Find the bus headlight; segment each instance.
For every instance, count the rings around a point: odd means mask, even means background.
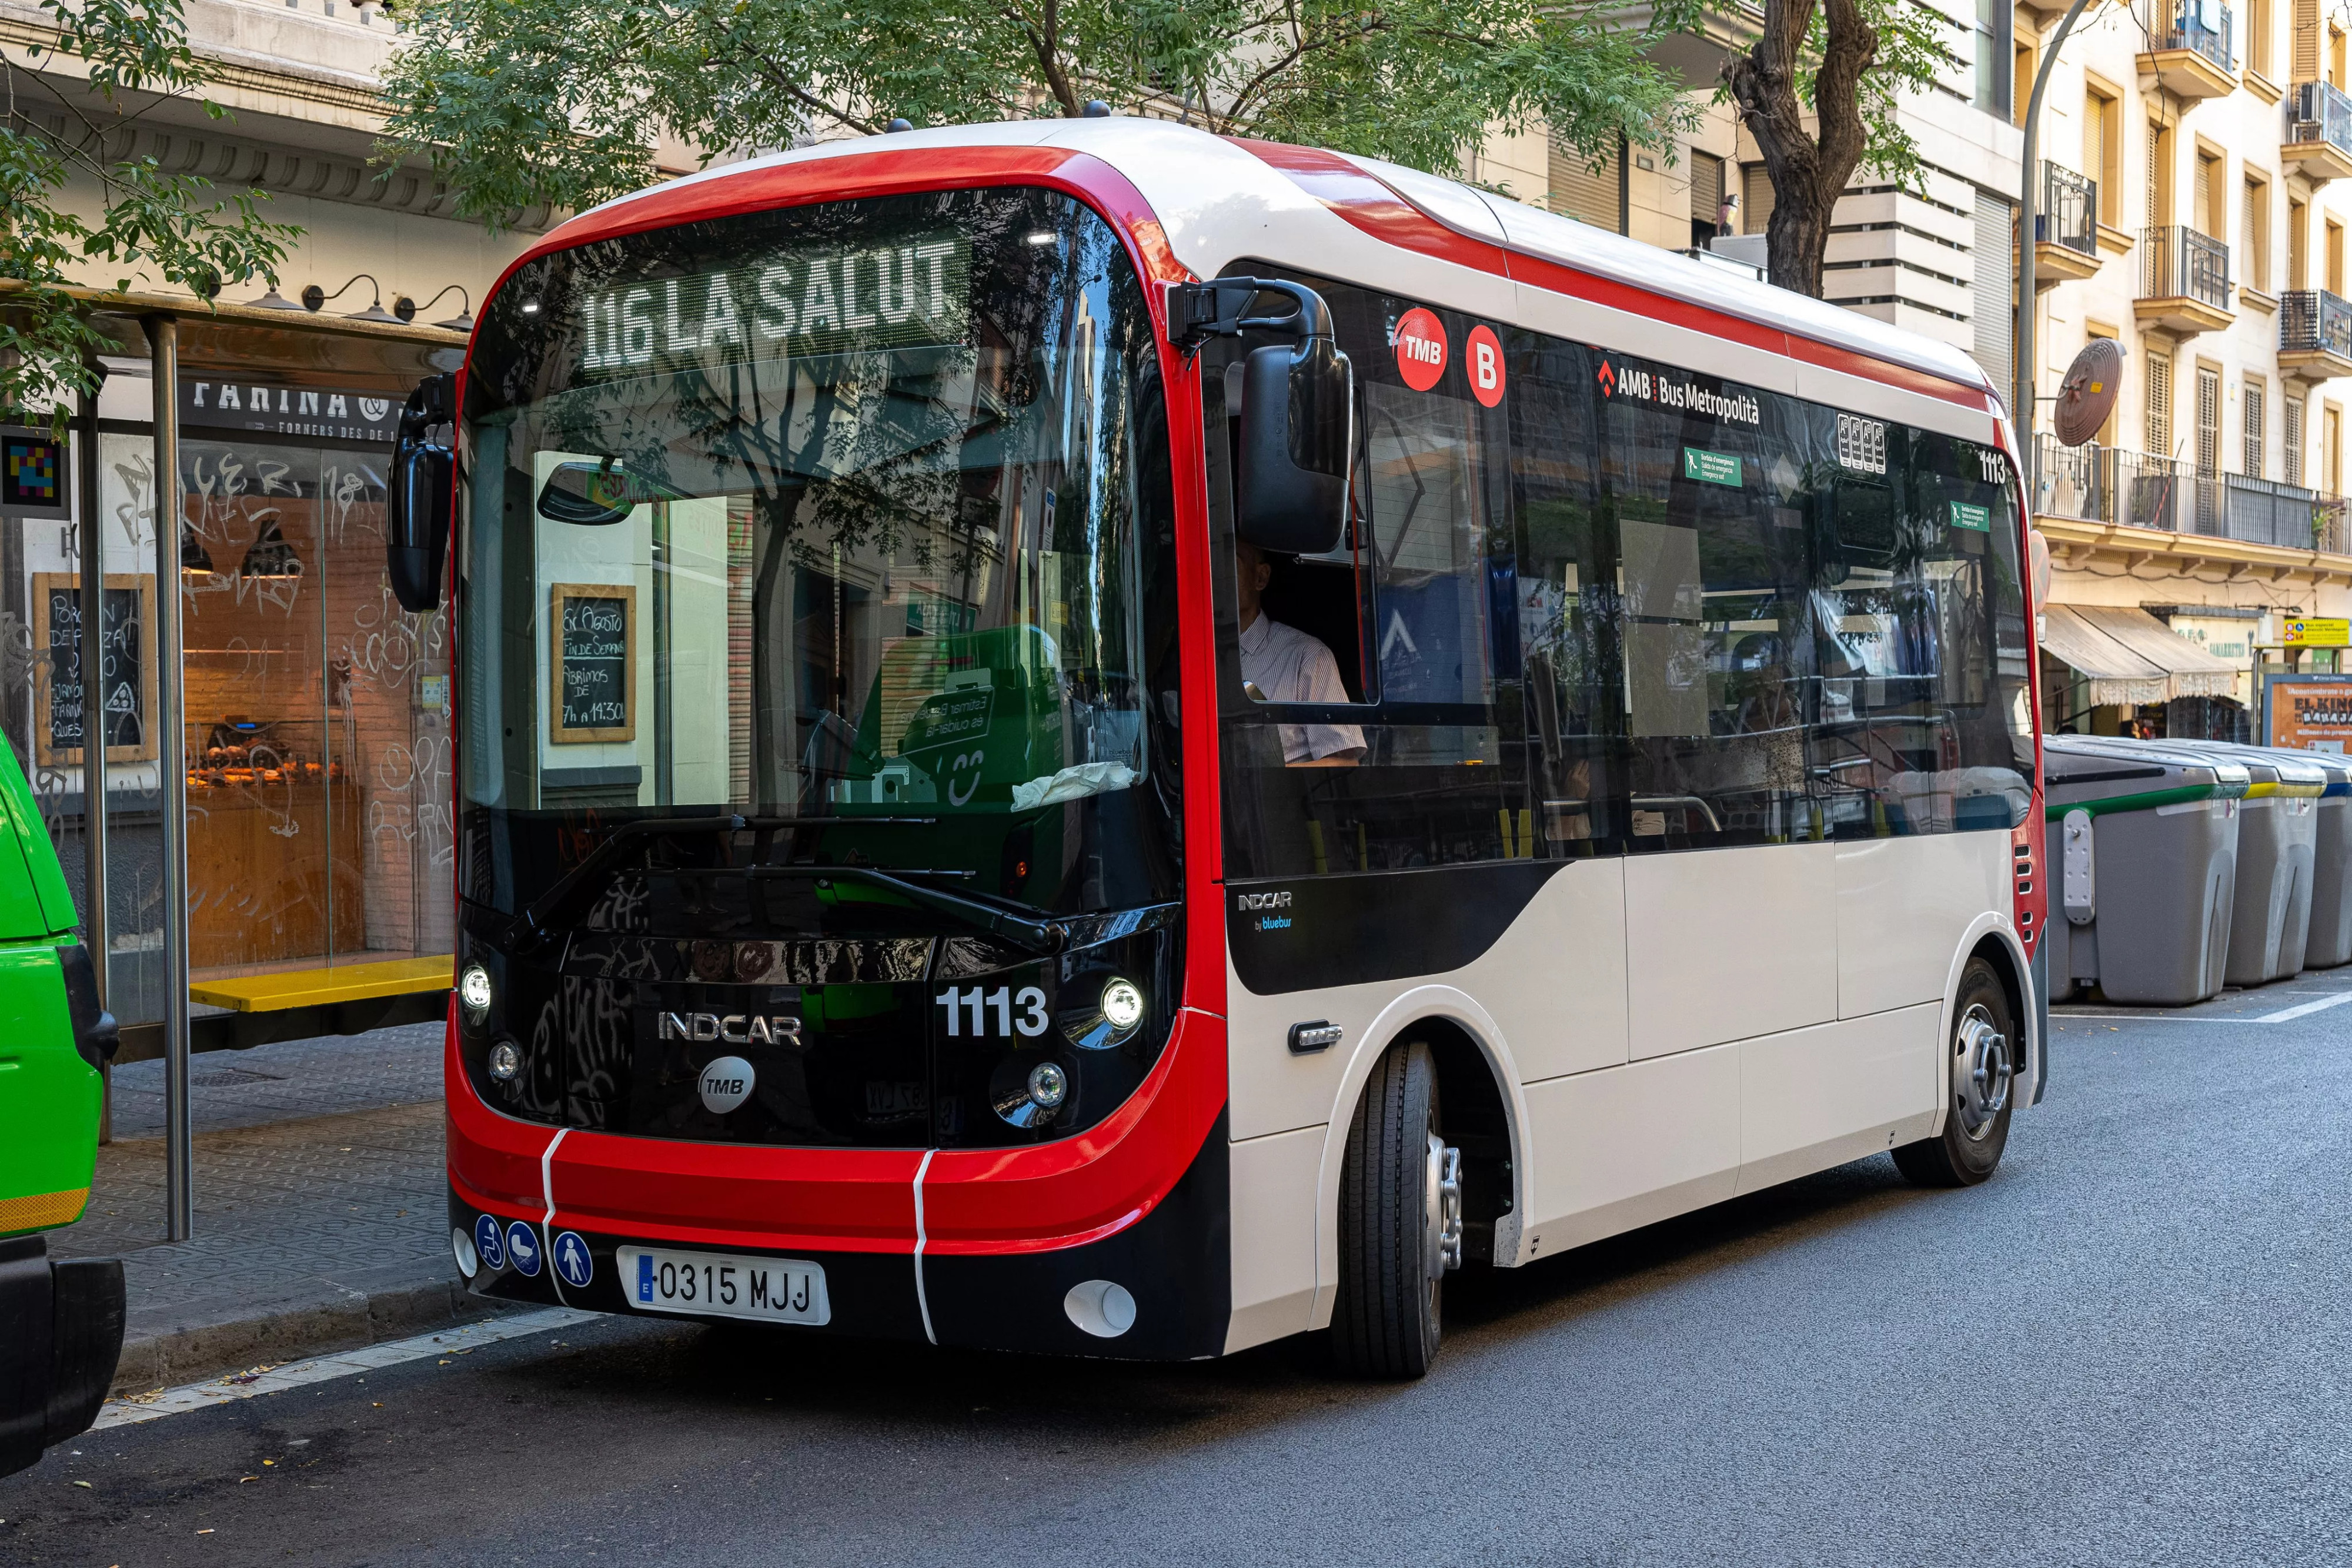
[[[492,1046],[488,1056],[488,1071],[493,1079],[501,1082],[510,1082],[519,1074],[521,1060],[520,1050],[512,1041],[501,1040]]]
[[[1100,1006],[1105,1020],[1122,1035],[1131,1031],[1142,1021],[1145,1010],[1145,999],[1139,988],[1132,982],[1122,977],[1115,977],[1107,984],[1102,991]]]
[[[1108,1050],[1126,1043],[1142,1025],[1149,1009],[1143,991],[1134,981],[1115,975],[1105,980],[1091,1009],[1082,1005],[1061,1013],[1060,1030],[1070,1043],[1085,1051]]]
[[[460,1003],[477,1021],[488,1012],[493,998],[491,979],[486,968],[478,962],[467,965],[458,978],[457,990]]]
[[[991,1084],[990,1102],[996,1114],[1009,1125],[1026,1130],[1052,1124],[1067,1102],[1072,1088],[1067,1069],[1052,1061],[1024,1062],[1018,1055],[1001,1063]]]

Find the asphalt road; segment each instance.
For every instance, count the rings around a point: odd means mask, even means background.
[[[0,1489],[0,1563],[30,1564],[424,1563],[2341,1563],[2352,1560],[2352,1320],[2346,1303],[2352,1162],[2352,1005],[2272,1023],[2251,1019],[2352,990],[2351,973],[2231,995],[2185,1016],[2061,1018],[2050,1101],[2020,1119],[1996,1178],[1961,1194],[1911,1191],[1884,1155],[1516,1272],[1471,1275],[1450,1291],[1450,1342],[1435,1373],[1416,1385],[1364,1387],[1331,1378],[1311,1340],[1206,1364],[1147,1368],[764,1338],[609,1320],[88,1436]]]

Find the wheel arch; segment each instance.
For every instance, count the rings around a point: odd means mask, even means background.
[[[1980,956],[1989,963],[2002,985],[2022,1049],[2013,1102],[2030,1106],[2042,1076],[2043,1042],[2036,1030],[2029,961],[2013,929],[1997,915],[1986,914],[1974,923],[1957,947],[1945,985],[1939,1024],[1938,1040],[1950,1041],[1959,986],[1969,962]],[[1940,1082],[1937,1086],[1936,1113],[1929,1136],[1940,1136],[1949,1107],[1949,1096]],[[1944,1071],[1943,1052],[1938,1050],[1938,1071]]]
[[[1381,1011],[1357,1041],[1334,1097],[1318,1176],[1317,1201],[1317,1293],[1310,1326],[1328,1325],[1339,1270],[1337,1219],[1348,1137],[1373,1065],[1397,1043],[1418,1039],[1431,1046],[1448,1138],[1464,1149],[1466,1217],[1474,1225],[1470,1239],[1504,1267],[1517,1264],[1519,1249],[1518,1229],[1533,1173],[1524,1096],[1507,1042],[1492,1018],[1466,994],[1446,986],[1423,986],[1401,995]],[[1465,1145],[1457,1140],[1456,1119],[1466,1122],[1475,1144]]]

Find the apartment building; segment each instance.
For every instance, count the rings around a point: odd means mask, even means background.
[[[2126,721],[2227,731],[2244,722],[2262,667],[2335,671],[2338,650],[2290,646],[2294,621],[2352,610],[2352,538],[2344,510],[2347,414],[2352,401],[2352,313],[2347,294],[2346,230],[2352,223],[2352,97],[2346,96],[2347,12],[2310,0],[2140,0],[2088,9],[2062,47],[2042,110],[2036,246],[2036,384],[2046,400],[2087,340],[2111,338],[2124,353],[2121,398],[2093,444],[2060,447],[2043,419],[2033,508],[2054,560],[2053,597],[2063,624],[2045,639],[2044,696],[2053,724],[2108,732]],[[2225,703],[2196,700],[2219,684],[2176,674],[2161,716],[2143,678],[2136,694],[2113,652],[2077,630],[2117,612],[2151,612],[2234,666]],[[2064,10],[2059,0],[2037,0],[2012,14],[2019,81],[2037,65],[2042,33]]]
[[[2004,386],[2011,379],[2015,303],[2014,225],[2023,139],[2011,113],[2012,40],[2002,8],[1966,0],[1927,0],[1950,21],[1957,49],[1935,89],[1906,100],[1900,120],[1916,140],[1926,165],[1913,188],[1869,175],[1856,177],[1835,211],[1825,267],[1824,298],[1864,314],[1969,351]],[[1552,148],[1542,183],[1512,187],[1525,200],[1539,190],[1551,209],[1671,249],[1704,247],[1759,265],[1774,196],[1758,148],[1728,106],[1711,102],[1725,58],[1753,45],[1763,23],[1761,5],[1728,0],[1707,12],[1699,33],[1659,45],[1652,57],[1677,72],[1705,110],[1704,124],[1668,154],[1622,145],[1594,159]],[[1507,161],[1524,168],[1531,160],[1513,149]]]

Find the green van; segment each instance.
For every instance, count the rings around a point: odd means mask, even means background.
[[[21,770],[9,748],[0,745],[0,1476],[37,1463],[45,1448],[89,1427],[116,1370],[126,1307],[121,1264],[116,1260],[50,1260],[42,1233],[79,1219],[89,1197],[104,1089],[101,1069],[117,1049],[116,1021],[101,1009],[90,955],[79,940],[73,902]]]

